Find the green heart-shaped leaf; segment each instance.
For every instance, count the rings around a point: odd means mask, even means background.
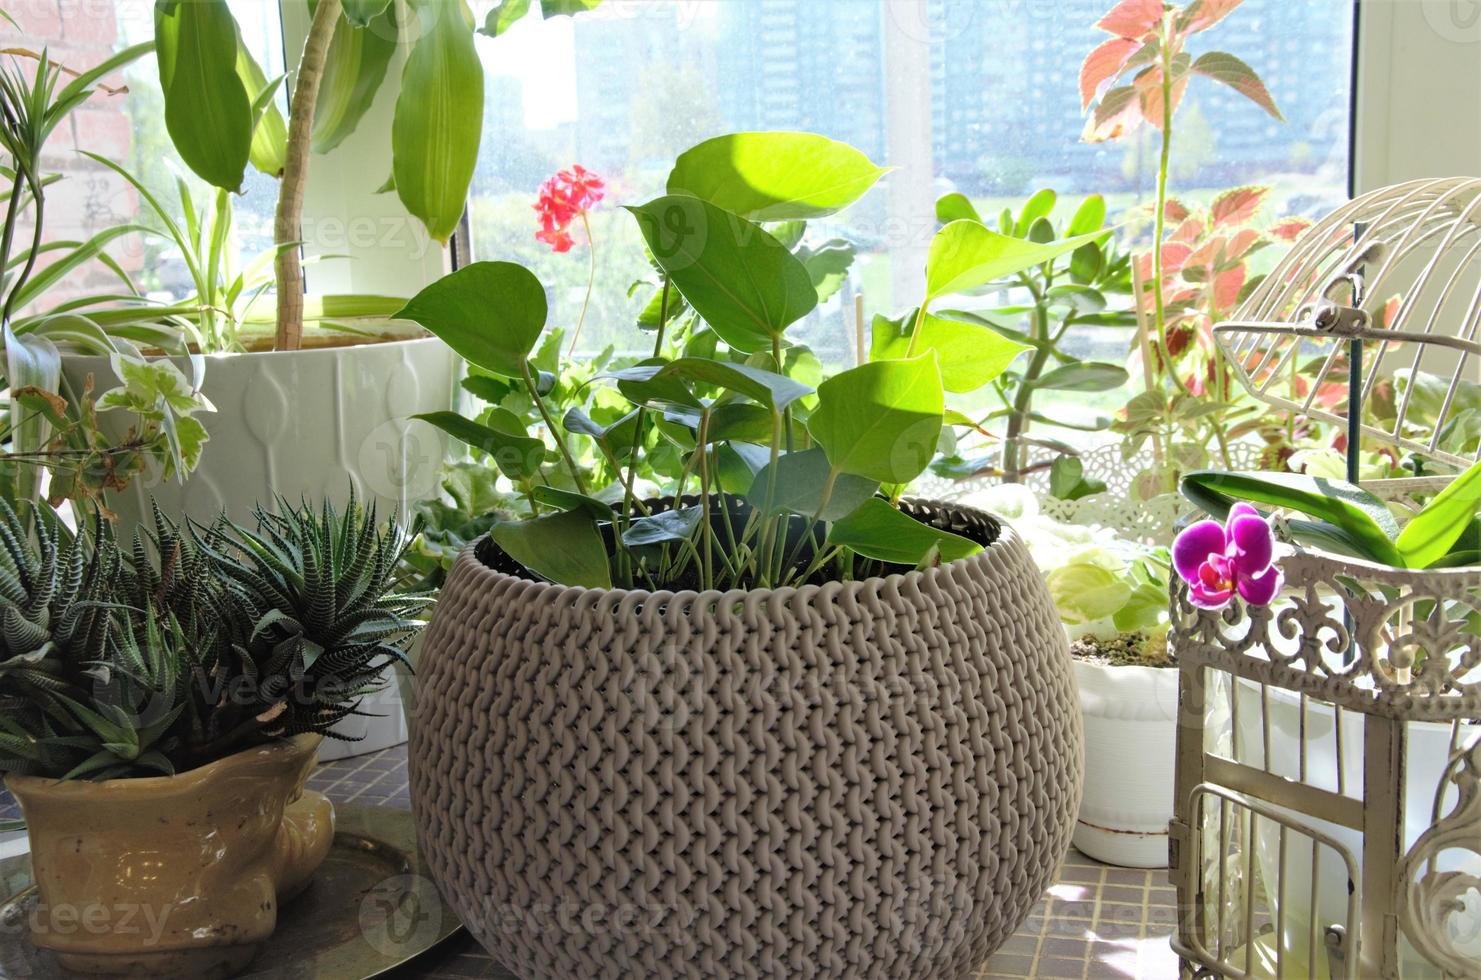
[[[825,454],[820,448],[781,455],[776,464],[775,496],[772,501],[773,508],[810,517],[816,515],[823,521],[835,521],[852,512],[864,501],[873,497],[880,487],[879,482],[843,473],[834,474]],[[771,483],[771,464],[767,463],[756,475],[747,497],[754,507],[764,508]]]
[[[839,471],[886,483],[907,483],[921,473],[934,455],[942,424],[944,394],[935,354],[929,352],[911,359],[876,361],[847,370],[823,382],[818,389],[819,405],[808,420],[808,429],[815,441],[825,450],[830,464]]]
[[[972,392],[1001,375],[1021,353],[1034,349],[1010,339],[986,326],[926,314],[921,323],[921,336],[916,343],[916,353],[935,351],[941,368],[942,383],[946,390],[957,393]],[[872,324],[871,360],[900,359],[907,355],[916,317],[912,313],[898,319],[890,319],[876,314]]]
[[[534,274],[522,266],[508,262],[476,262],[439,279],[412,298],[393,318],[414,321],[443,340],[458,354],[488,372],[506,377],[521,377],[524,364],[544,328],[548,310],[544,288]]]
[[[886,172],[853,147],[813,133],[797,132],[747,132],[720,136],[701,143],[679,155],[667,181],[669,194],[687,194],[707,201],[727,211],[756,220],[775,221],[810,218],[832,214],[857,200]]]
[[[968,556],[982,550],[980,545],[966,538],[927,525],[898,510],[883,499],[871,498],[831,526],[827,538],[828,545],[847,548],[866,557],[897,564],[914,565],[925,559],[934,547],[945,562]]]
[[[517,522],[501,521],[492,528],[490,536],[508,555],[529,570],[562,585],[601,588],[611,588],[610,568],[605,544],[591,516],[579,509]]]
[[[652,256],[693,308],[729,346],[747,353],[768,348],[792,323],[809,313],[817,304],[817,293],[806,267],[763,228],[739,216],[694,197],[670,195],[632,209]]]
[[[977,287],[1048,261],[1108,235],[1109,230],[1042,243],[999,234],[979,222],[964,219],[951,222],[941,229],[932,240],[927,262],[927,303],[944,295]]]

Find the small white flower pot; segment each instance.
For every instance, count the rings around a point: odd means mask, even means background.
[[[1086,770],[1084,793],[1073,838],[1074,846],[1087,856],[1112,865],[1142,868],[1166,867],[1168,857],[1168,826],[1173,814],[1176,725],[1178,705],[1178,669],[1141,666],[1106,666],[1077,660],[1073,662],[1085,730]]]

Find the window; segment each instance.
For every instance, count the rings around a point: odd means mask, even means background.
[[[553,322],[570,324],[580,309],[588,272],[584,255],[551,253],[533,239],[532,201],[541,180],[575,161],[606,176],[617,200],[640,201],[660,193],[672,156],[708,136],[748,129],[809,129],[845,141],[902,170],[844,216],[842,227],[813,227],[811,235],[845,234],[861,247],[846,286],[794,332],[827,362],[852,359],[854,294],[863,292],[869,311],[901,310],[915,304],[935,196],[954,189],[972,197],[984,215],[1018,203],[1038,187],[1054,187],[1070,208],[1085,193],[1105,193],[1112,212],[1132,219],[1155,195],[1156,133],[1120,143],[1084,144],[1077,77],[1082,58],[1106,35],[1093,28],[1109,0],[932,0],[923,4],[867,0],[611,0],[579,18],[527,19],[498,39],[479,38],[487,84],[483,151],[469,202],[474,255],[528,262],[553,290]],[[1245,0],[1238,13],[1199,38],[1198,50],[1229,50],[1247,61],[1267,82],[1287,121],[1280,126],[1248,101],[1206,80],[1192,86],[1179,115],[1171,183],[1178,198],[1204,204],[1219,190],[1251,183],[1270,184],[1269,215],[1318,215],[1347,197],[1353,7],[1350,0]],[[583,332],[582,347],[633,343],[632,323],[642,297],[628,298],[621,287],[645,275],[634,222],[610,206],[594,215],[598,289]],[[1080,342],[1101,357],[1124,358],[1127,338],[1089,332]]]

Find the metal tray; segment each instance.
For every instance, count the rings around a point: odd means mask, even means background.
[[[336,833],[332,849],[307,890],[282,908],[276,931],[239,980],[366,980],[384,975],[457,934],[462,928],[453,911],[442,901],[417,852],[411,813],[402,810],[336,804]],[[20,855],[0,861],[0,889],[7,897],[0,901],[0,977],[9,980],[69,980],[79,976],[61,968],[50,954],[31,945],[25,923],[38,894],[31,882],[28,856]]]

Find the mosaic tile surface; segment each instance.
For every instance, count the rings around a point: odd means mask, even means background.
[[[1016,934],[981,968],[979,980],[1177,980],[1177,962],[1167,942],[1175,927],[1175,897],[1163,871],[1142,871],[1106,867],[1072,850],[1049,893]],[[309,784],[339,802],[409,809],[405,746],[326,764],[311,777]],[[496,965],[469,937],[458,937],[395,974],[395,980],[518,980]],[[0,790],[0,821],[19,816],[12,799]]]

